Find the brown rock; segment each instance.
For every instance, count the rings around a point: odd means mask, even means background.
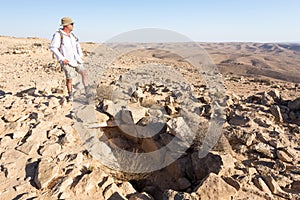
[[[49,121],[41,121],[33,130],[32,128],[32,133],[30,137],[29,137],[27,141],[29,141],[33,143],[39,142],[41,143],[48,140],[47,135],[47,130],[50,130],[53,122]]]
[[[191,156],[193,169],[195,175],[197,179],[197,180],[201,180],[207,176],[207,174],[212,173],[210,172],[217,174],[221,171],[223,163],[221,158],[219,155],[215,155],[211,153],[209,153],[206,157],[202,158],[199,158],[199,156],[198,152],[194,152]]]
[[[263,178],[270,189],[272,193],[280,196],[284,198],[289,198],[290,200],[291,196],[289,193],[287,193],[281,189],[277,182],[274,180],[272,176],[268,175],[264,176],[263,177]]]
[[[109,120],[109,116],[103,113],[99,112],[95,112],[96,116],[97,122],[101,124],[101,123],[106,122]]]
[[[40,151],[40,152],[42,156],[51,157],[55,158],[61,151],[61,145],[57,144],[59,143],[55,143],[53,144],[47,145],[41,148]]]
[[[254,185],[262,191],[267,192],[265,193],[271,194],[271,192],[269,188],[262,178],[260,177],[255,177],[253,180]]]
[[[299,110],[300,108],[300,97],[296,99],[292,101],[291,100],[288,104],[288,107],[292,110]]]
[[[103,111],[104,111],[109,114],[113,116],[115,116],[117,113],[117,109],[113,109],[116,108],[113,106],[115,106],[113,102],[110,100],[108,100],[104,99],[103,104]]]
[[[272,97],[274,101],[279,103],[281,99],[280,91],[276,89],[270,91],[269,90],[268,95]]]
[[[191,185],[190,181],[186,178],[184,177],[180,178],[178,180],[178,186],[180,190],[184,190],[190,187]]]
[[[292,184],[291,188],[294,190],[295,190],[300,193],[300,181],[294,181]]]
[[[283,122],[283,119],[279,106],[275,105],[273,105],[270,107],[270,111],[275,118],[275,121],[279,122]]]
[[[110,99],[108,100],[112,99],[112,96],[114,91],[112,86],[108,85],[98,85],[96,91],[97,97],[99,98],[106,99]]]
[[[224,181],[233,187],[238,191],[240,190],[241,186],[239,182],[235,180],[231,177],[222,177]]]
[[[5,128],[5,124],[2,119],[1,121],[0,119],[0,135],[1,137],[2,133],[4,133]]]
[[[269,145],[263,143],[259,143],[254,145],[253,144],[252,149],[264,155],[265,156],[272,158],[275,158],[275,149]]]
[[[245,145],[249,147],[250,146],[251,146],[253,142],[256,137],[256,134],[252,132],[248,133],[249,132],[245,132],[241,138],[241,139]]]
[[[60,100],[59,99],[55,97],[51,97],[48,102],[48,107],[50,108],[54,108],[58,106],[60,106],[60,101],[59,103]]]
[[[118,148],[125,150],[130,148],[131,146],[129,142],[126,138],[119,137],[116,137],[112,138],[108,140],[111,147],[115,149]]]
[[[75,193],[78,198],[79,196],[79,199],[85,197],[92,197],[96,195],[100,197],[102,197],[102,189],[99,188],[98,184],[99,178],[101,181],[101,177],[98,177],[99,174],[95,174],[93,171],[91,172],[86,169],[83,169],[81,174],[82,178],[78,180],[75,179],[72,184],[70,188],[74,188]]]
[[[136,104],[130,104],[128,107],[130,110],[132,114],[132,117],[133,121],[135,124],[143,118],[145,117],[148,110],[148,109],[143,107]]]
[[[186,123],[182,116],[177,118],[169,120],[167,124],[170,130],[171,134],[178,138],[179,139],[183,141],[189,141],[193,140],[193,134],[191,134],[191,131],[189,127]]]
[[[144,138],[142,144],[142,146],[141,146],[144,151],[146,152],[150,152],[158,150],[161,148],[161,145],[153,139],[151,138]]]
[[[133,186],[128,182],[123,182],[119,187],[121,191],[123,196],[130,196],[136,193],[137,193],[137,192]]]
[[[43,160],[42,159],[38,165],[38,166],[34,180],[37,185],[38,188],[41,189],[46,188],[51,181],[58,175],[59,169],[58,165],[52,161],[53,162],[43,159]]]
[[[153,200],[155,199],[148,194],[144,192],[140,193],[131,195],[129,199],[127,200]]]
[[[179,192],[169,189],[167,190],[165,190],[163,196],[163,200],[176,200],[174,199],[183,200],[197,200],[200,198],[197,195],[193,194],[194,195],[187,193],[183,192]]]
[[[143,90],[140,88],[137,89],[137,90],[133,92],[132,97],[133,97],[138,101],[144,97],[145,96]]]
[[[16,146],[16,150],[18,150],[23,153],[27,155],[33,155],[33,153],[37,153],[37,151],[39,147],[39,143],[35,142],[28,141],[17,147]]]
[[[168,105],[165,107],[168,114],[172,116],[178,114],[178,109],[175,107],[171,105]]]
[[[249,124],[250,120],[251,119],[245,116],[235,116],[229,120],[229,124],[231,125],[238,126],[245,126]]]
[[[236,193],[237,192],[235,188],[226,183],[223,179],[219,177],[215,174],[214,173],[210,173],[200,184],[200,185],[196,187],[195,192],[199,195],[200,199],[212,199],[219,200],[217,199],[228,200],[226,199],[231,200]]]
[[[114,195],[118,194],[117,196],[121,199],[119,200],[126,199],[121,193],[120,190],[115,183],[111,183],[113,184],[108,185],[105,189],[103,193],[103,195],[105,199],[109,199],[114,197]]]
[[[16,121],[24,115],[24,113],[22,113],[22,110],[24,110],[24,108],[18,108],[16,109],[10,109],[9,112],[6,112],[3,117],[4,121],[9,122],[14,122]]]
[[[109,198],[106,199],[110,200],[127,200],[127,198],[118,192],[114,192]]]
[[[268,94],[265,92],[264,91],[264,95],[263,93],[261,100],[261,103],[266,106],[270,106],[274,104],[275,102],[273,98]]]
[[[154,105],[157,104],[157,101],[150,96],[144,96],[141,101],[141,106],[148,108],[149,108]]]
[[[292,163],[293,162],[293,158],[288,155],[285,151],[281,150],[277,150],[276,153],[279,159],[283,161],[284,162]]]

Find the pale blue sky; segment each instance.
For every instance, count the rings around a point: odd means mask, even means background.
[[[6,0],[1,2],[0,23],[0,35],[20,37],[38,37],[51,39],[53,33],[59,28],[60,18],[66,16],[70,16],[75,22],[74,31],[81,41],[86,41],[103,42],[118,34],[136,29],[147,28],[158,28],[171,30],[184,35],[195,41],[212,42],[230,41],[275,42],[300,42],[300,1],[296,0],[147,0],[108,0],[104,1],[80,0],[59,0],[44,1],[38,0]]]

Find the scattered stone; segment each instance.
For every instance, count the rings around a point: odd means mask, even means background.
[[[292,101],[289,101],[288,103],[288,107],[292,110],[299,110],[300,108],[300,98],[298,98]]]
[[[45,159],[43,159],[39,162],[38,166],[34,180],[36,184],[38,189],[42,189],[46,188],[51,181],[58,175],[59,170],[59,166],[55,163],[52,160],[52,162]]]
[[[231,177],[222,177],[223,180],[227,183],[233,187],[238,191],[240,190],[241,186],[239,182],[235,180]]]
[[[53,143],[55,144],[47,145],[45,146],[40,149],[40,153],[42,156],[51,157],[55,158],[61,151],[61,145],[57,144],[59,143]]]
[[[235,188],[228,184],[221,178],[216,175],[217,174],[211,173],[199,184],[200,185],[196,187],[195,192],[199,195],[200,199],[218,199],[221,197],[225,200],[231,200],[236,193],[237,192]]]
[[[157,102],[157,101],[151,97],[149,96],[144,96],[141,101],[140,103],[141,105],[142,106],[146,108],[150,108],[158,103]]]
[[[133,121],[135,124],[141,120],[141,119],[145,117],[148,111],[148,109],[135,104],[131,104],[133,105],[129,105],[128,107],[132,114]]]
[[[262,178],[260,177],[255,177],[253,180],[253,182],[257,188],[261,189],[260,190],[269,194],[271,194],[271,192],[269,188]]]
[[[241,138],[241,139],[243,142],[247,147],[251,146],[256,137],[256,134],[252,132],[250,133],[244,133],[242,137]]]
[[[292,184],[291,188],[294,190],[295,190],[300,193],[300,181],[294,181]]]
[[[104,198],[107,199],[114,198],[114,195],[117,194],[118,198],[119,196],[121,200],[123,199],[127,199],[121,195],[120,190],[115,183],[111,183],[113,184],[108,185],[105,189],[103,193]]]
[[[280,122],[280,123],[283,122],[283,118],[279,107],[280,106],[274,105],[270,107],[270,111],[275,118],[275,121]]]
[[[210,153],[205,157],[203,158],[199,158],[199,156],[198,152],[194,152],[191,156],[192,161],[192,165],[194,173],[197,179],[197,180],[201,180],[207,176],[207,174],[212,173],[218,174],[221,170],[223,165],[221,157],[218,155],[217,155]]]
[[[117,192],[115,192],[107,199],[110,200],[126,200],[128,199],[121,194]]]
[[[142,146],[141,146],[144,151],[147,152],[151,152],[159,150],[162,146],[157,142],[153,139],[151,138],[144,138],[142,144]]]
[[[274,158],[275,158],[275,148],[274,148],[269,145],[263,143],[260,143],[252,145],[252,149],[262,154],[267,157]]]
[[[127,200],[153,200],[155,199],[148,194],[144,192],[140,193],[131,195],[129,199]]]
[[[97,89],[96,90],[97,97],[101,99],[110,100],[112,99],[112,96],[114,91],[112,86],[108,85],[98,85]]]
[[[27,155],[32,155],[33,153],[37,153],[37,151],[39,147],[40,144],[36,142],[32,143],[33,142],[26,142],[21,145],[17,147],[16,146],[16,150],[18,150],[23,153]]]
[[[165,191],[163,196],[163,200],[172,200],[176,199],[181,200],[194,200],[199,199],[199,197],[195,195],[193,195],[193,196],[187,193],[174,191],[170,189]]]
[[[275,102],[280,103],[281,99],[280,91],[276,89],[269,91],[268,94],[269,95],[272,97]]]
[[[237,126],[245,126],[249,125],[250,119],[249,117],[243,116],[235,116],[228,121],[230,125]]]
[[[291,198],[291,194],[287,193],[282,190],[278,184],[273,178],[272,176],[268,175],[264,176],[263,177],[263,178],[270,189],[270,191],[274,194],[281,196],[281,197],[290,199]]]
[[[183,178],[179,178],[178,181],[178,185],[180,190],[185,190],[191,186],[192,185],[188,179],[184,177]]]
[[[170,130],[172,135],[173,135],[179,139],[183,141],[191,141],[193,136],[193,134],[183,118],[184,117],[180,117],[173,119],[169,120],[169,122],[167,124]]]
[[[128,197],[138,192],[136,190],[129,182],[123,182],[119,188],[121,189],[122,193],[122,195]]]
[[[281,150],[277,150],[276,153],[279,159],[283,161],[284,162],[292,163],[293,162],[293,158],[290,157],[285,151]]]

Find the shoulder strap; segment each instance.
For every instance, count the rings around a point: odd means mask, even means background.
[[[63,33],[62,32],[58,30],[59,31],[55,31],[58,32],[60,35],[60,40],[61,38],[60,43],[60,49],[62,44],[63,44]],[[52,57],[54,60],[55,56],[54,53],[52,53]]]
[[[58,30],[57,32],[60,34],[61,41],[60,46],[63,44],[63,37],[64,37],[62,32]],[[79,40],[77,36],[73,33],[71,31],[72,36],[75,38],[76,42],[80,41]]]
[[[60,34],[61,42],[60,43],[60,47],[63,43],[63,33],[62,32],[58,30],[57,32]]]
[[[77,43],[79,41],[78,37],[72,32],[71,33],[75,39]]]

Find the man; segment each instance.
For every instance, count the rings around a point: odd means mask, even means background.
[[[89,87],[87,81],[87,73],[83,65],[83,55],[81,47],[76,36],[72,33],[73,29],[74,23],[71,18],[67,17],[61,18],[61,24],[62,28],[59,29],[53,36],[52,40],[50,44],[50,49],[54,54],[62,67],[66,77],[66,84],[68,92],[68,102],[73,101],[72,83],[72,79],[76,77],[76,73],[80,73],[85,90],[87,96],[89,93]]]

